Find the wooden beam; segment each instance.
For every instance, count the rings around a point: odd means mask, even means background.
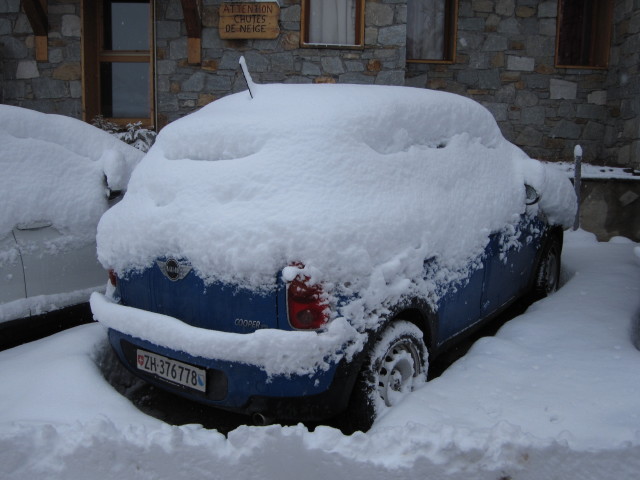
[[[184,18],[188,37],[193,38],[201,38],[201,20],[197,0],[181,0]]]
[[[35,45],[36,61],[48,61],[48,28],[47,5],[46,0],[22,0],[22,5],[35,35]]]
[[[100,84],[98,54],[98,34],[96,26],[99,10],[96,0],[81,0],[81,26],[82,30],[81,47],[82,68],[83,70],[81,78],[82,84],[82,96],[83,120],[88,123],[92,122],[96,116],[100,114],[100,97],[99,90]]]
[[[202,25],[198,0],[181,0],[183,12],[188,38],[188,64],[201,64],[201,37]]]
[[[22,0],[22,4],[25,12],[32,27],[34,34],[40,36],[46,36],[48,33],[48,22],[46,10],[46,3],[43,5],[40,0]]]

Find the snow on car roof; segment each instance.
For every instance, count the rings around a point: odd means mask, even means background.
[[[423,259],[435,256],[450,269],[462,268],[472,257],[481,254],[490,233],[516,222],[524,210],[524,183],[532,184],[543,196],[540,204],[553,222],[570,224],[576,203],[570,183],[563,175],[546,169],[503,138],[492,115],[476,102],[453,94],[403,87],[341,85],[257,85],[253,100],[247,91],[225,97],[167,126],[133,174],[125,198],[102,218],[98,230],[98,251],[101,262],[120,273],[149,266],[156,257],[171,256],[188,259],[205,280],[229,282],[253,288],[274,284],[275,273],[293,262],[301,262],[320,280],[355,282],[373,294],[406,291],[406,283],[421,277]]]
[[[46,114],[14,106],[0,105],[0,170],[0,190],[3,196],[0,205],[0,239],[17,225],[46,220],[65,232],[94,238],[97,222],[107,206],[103,177],[103,166],[111,167],[111,171],[120,164],[121,169],[130,170],[144,156],[141,152],[99,129],[76,119],[60,115]]]
[[[320,148],[331,154],[343,146],[361,143],[382,154],[389,154],[404,151],[413,146],[443,146],[456,134],[467,133],[489,147],[499,144],[502,140],[501,132],[489,111],[467,98],[442,92],[408,88],[350,85],[321,84],[317,85],[256,85],[257,91],[253,100],[247,92],[225,97],[182,119],[178,127],[173,125],[163,133],[162,143],[165,157],[170,159],[219,160],[245,157],[268,148],[268,144],[281,141],[294,148],[301,146],[302,141],[309,142],[306,146]]]

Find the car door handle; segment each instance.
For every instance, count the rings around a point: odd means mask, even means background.
[[[51,227],[53,222],[45,220],[37,220],[35,221],[16,224],[16,229],[23,231],[33,230],[37,230],[50,227]]]

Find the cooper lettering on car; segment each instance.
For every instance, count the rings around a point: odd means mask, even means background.
[[[234,319],[234,325],[235,325],[242,328],[246,328],[257,329],[261,328],[261,322],[257,320],[251,320],[239,318]]]

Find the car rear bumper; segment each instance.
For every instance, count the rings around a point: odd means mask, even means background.
[[[359,369],[356,362],[341,361],[328,369],[319,371],[311,375],[283,375],[269,376],[259,367],[240,363],[197,357],[154,344],[111,329],[109,329],[109,340],[118,357],[127,369],[137,376],[163,389],[194,401],[227,410],[250,415],[258,414],[263,417],[275,420],[293,420],[298,421],[326,419],[338,414],[346,408]],[[207,391],[201,392],[169,381],[141,370],[136,366],[137,355],[140,350],[157,354],[206,370]]]
[[[201,403],[246,414],[258,414],[278,420],[312,420],[328,418],[341,412],[345,408],[358,372],[361,353],[352,353],[349,361],[345,360],[345,349],[359,334],[344,320],[335,320],[326,332],[304,331],[260,330],[247,334],[240,334],[208,330],[187,325],[175,318],[120,305],[101,294],[94,294],[91,299],[91,307],[95,318],[109,328],[109,340],[121,362],[134,374],[159,387]],[[161,356],[206,371],[206,391],[200,391],[143,370],[137,365],[138,356],[146,352]]]

